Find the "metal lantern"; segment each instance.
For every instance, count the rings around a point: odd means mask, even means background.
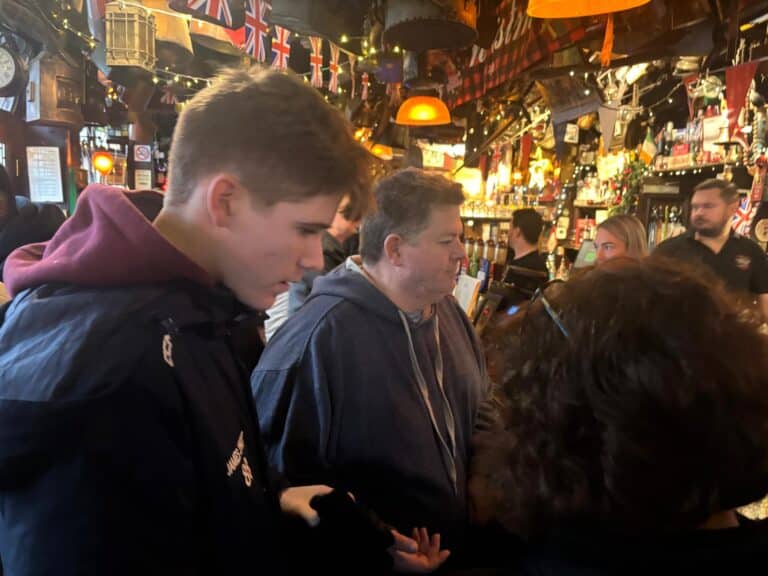
[[[477,0],[388,0],[386,9],[384,39],[385,44],[401,47],[406,50],[421,52],[431,49],[453,49],[468,46],[474,43],[477,38],[476,24],[477,18]]]
[[[148,10],[141,6],[131,3],[124,3],[118,0],[107,4],[105,11],[106,39],[106,62],[108,66],[124,66],[135,67],[150,71],[154,69],[156,61],[155,50],[155,25],[154,18]]]

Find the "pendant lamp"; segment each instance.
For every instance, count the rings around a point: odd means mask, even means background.
[[[530,17],[555,19],[559,18],[573,18],[598,15],[622,11],[639,7],[650,2],[650,0],[529,0],[528,4],[527,13]]]
[[[91,158],[92,164],[95,170],[104,176],[108,175],[112,170],[114,166],[114,157],[110,152],[103,150],[98,150],[93,153]]]
[[[451,115],[446,105],[439,98],[432,96],[422,96],[411,96],[403,102],[398,110],[395,122],[397,124],[409,126],[431,126],[451,124]]]

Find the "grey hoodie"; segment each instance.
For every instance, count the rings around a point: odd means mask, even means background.
[[[459,547],[468,523],[466,482],[471,438],[477,425],[491,414],[480,416],[481,408],[490,393],[482,352],[469,320],[451,296],[439,301],[431,318],[415,323],[409,319],[407,332],[398,308],[360,273],[352,258],[345,265],[318,279],[306,304],[273,336],[253,374],[251,384],[270,461],[294,484],[327,483],[352,492],[360,501],[374,509],[386,521],[407,534],[416,525],[441,533],[446,547]],[[438,321],[445,397],[437,384],[435,364],[438,357],[434,324]],[[429,400],[425,402],[410,353],[408,331]]]

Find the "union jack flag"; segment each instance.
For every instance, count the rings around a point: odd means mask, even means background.
[[[246,53],[259,62],[265,62],[267,57],[266,54],[266,43],[269,36],[269,26],[266,19],[267,12],[271,9],[271,5],[267,2],[263,0],[247,0],[246,7],[245,26],[246,36],[245,49]]]
[[[329,83],[328,88],[330,92],[334,93],[338,92],[338,77],[340,70],[339,61],[340,51],[339,47],[331,43],[331,62],[329,66],[329,69],[331,73],[331,77]]]
[[[290,56],[290,45],[289,43],[290,31],[280,26],[276,25],[275,28],[276,37],[272,39],[272,51],[275,55],[272,65],[273,68],[282,69],[287,69]]]
[[[750,195],[748,194],[740,201],[740,205],[732,219],[731,224],[733,231],[740,235],[747,236],[749,233],[754,213],[753,207],[751,201]]]
[[[317,87],[322,87],[323,83],[322,64],[323,66],[322,45],[322,38],[316,37],[310,37],[310,41],[312,48],[312,53],[310,57],[310,63],[312,68],[311,85]]]
[[[228,0],[187,0],[187,8],[193,11],[202,13],[204,15],[219,21],[230,28],[233,26],[233,20]]]

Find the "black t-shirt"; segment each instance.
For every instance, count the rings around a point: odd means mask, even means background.
[[[546,257],[538,251],[533,251],[519,258],[512,258],[506,263],[511,266],[547,273],[548,271],[546,264]]]
[[[524,299],[529,297],[542,285],[548,280],[548,272],[546,264],[546,257],[537,251],[534,251],[516,259],[514,258],[508,261],[508,266],[505,272],[504,279],[505,283],[515,286],[521,298]],[[523,272],[517,270],[523,268]]]
[[[748,238],[732,233],[718,254],[694,238],[694,232],[690,231],[682,235],[668,240],[659,245],[654,252],[655,255],[677,259],[696,265],[702,264],[707,267],[725,282],[726,287],[733,292],[759,294],[768,293],[768,255],[754,242]]]

